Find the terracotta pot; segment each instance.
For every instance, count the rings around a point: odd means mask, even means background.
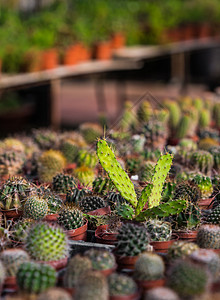
[[[211,209],[213,204],[212,201],[213,201],[215,197],[206,199],[201,199],[198,201],[198,205],[200,209],[205,209],[203,210],[210,209]]]
[[[16,276],[12,277],[6,277],[4,283],[3,288],[6,289],[11,289],[17,291],[18,289],[17,283],[16,280]]]
[[[107,232],[108,225],[99,225],[95,231],[95,234],[96,242],[103,244],[107,244],[114,245],[117,243],[117,234],[119,233],[113,233]]]
[[[174,233],[178,235],[180,240],[184,240],[190,242],[195,242],[196,240],[197,235],[197,231],[192,231],[188,230],[190,231],[173,231]]]
[[[46,215],[44,219],[45,221],[50,222],[56,222],[59,215],[60,214],[49,214],[51,215]]]
[[[69,47],[66,51],[64,55],[64,59],[63,61],[64,65],[74,65],[80,62],[81,58],[80,59],[82,46],[80,43],[78,43]]]
[[[118,263],[118,269],[128,269],[133,270],[136,262],[139,256],[120,256],[116,254],[115,254],[117,265]]]
[[[69,174],[70,173],[76,168],[77,164],[75,163],[71,163],[67,164],[67,165],[64,171],[64,172]]]
[[[140,299],[140,294],[138,291],[137,293],[129,295],[119,295],[111,296],[110,295],[109,300],[136,300]]]
[[[108,276],[114,272],[116,271],[117,267],[117,265],[114,266],[114,267],[110,269],[100,270],[99,271],[100,273],[107,277]]]
[[[66,267],[68,261],[68,257],[65,257],[65,258],[55,261],[38,261],[38,263],[47,264],[53,267],[54,269],[59,270],[60,270]]]
[[[90,60],[92,56],[92,51],[86,47],[82,45],[79,58],[80,62],[82,62]]]
[[[43,51],[42,56],[42,70],[48,70],[56,68],[58,65],[58,53],[56,49],[51,49]]]
[[[153,247],[155,252],[166,253],[167,253],[168,249],[173,243],[174,242],[178,240],[179,238],[180,237],[176,234],[173,234],[172,237],[172,239],[168,241],[153,241],[150,243]]]
[[[111,42],[107,41],[105,42],[100,42],[95,45],[94,52],[95,59],[102,60],[108,60],[110,59],[112,55],[112,51]]]
[[[25,72],[37,72],[41,71],[42,67],[42,51],[41,51],[37,49],[31,49],[25,53],[23,59],[23,65],[22,70]]]
[[[207,38],[211,36],[212,34],[212,30],[210,24],[206,23],[203,23],[199,25],[198,28],[198,38]]]
[[[86,220],[84,225],[78,228],[71,230],[66,230],[65,232],[70,240],[82,240],[86,241],[87,235],[87,234],[88,220]]]
[[[111,47],[114,49],[119,49],[125,46],[126,39],[124,34],[122,33],[118,33],[120,32],[113,34],[111,41]]]
[[[111,213],[111,211],[110,206],[108,206],[106,207],[100,208],[89,212],[86,214],[91,215],[99,216],[102,215],[107,215]]]
[[[140,280],[142,281],[136,280],[136,281],[139,287],[144,291],[146,291],[153,288],[157,287],[161,287],[165,285],[165,279],[159,279],[157,280]]]
[[[21,210],[9,209],[11,210],[2,210],[1,208],[0,212],[1,212],[5,215],[7,219],[16,219],[20,218],[23,214],[23,211]]]

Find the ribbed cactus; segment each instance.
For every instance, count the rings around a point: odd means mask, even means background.
[[[176,134],[177,138],[181,139],[187,137],[189,134],[190,130],[190,126],[192,121],[191,117],[187,114],[184,114],[181,118],[178,125],[176,132]]]
[[[162,258],[158,255],[154,253],[144,253],[140,255],[135,264],[133,276],[135,280],[157,280],[163,278],[165,269],[165,266]]]
[[[109,193],[107,192],[114,191],[115,189],[115,187],[113,183],[106,175],[106,177],[99,175],[101,176],[96,177],[92,184],[93,186],[93,192],[99,194],[104,194],[102,195]]]
[[[214,162],[212,154],[206,151],[202,150],[196,150],[198,151],[194,151],[191,156],[190,163],[192,167],[197,169],[203,173],[205,174],[209,174],[213,168]]]
[[[82,135],[87,143],[90,144],[96,141],[96,139],[100,137],[102,134],[103,133],[102,128],[99,124],[95,123],[93,123],[85,122],[80,125],[79,130]]]
[[[53,177],[52,186],[53,186],[53,190],[58,193],[67,193],[67,191],[71,189],[76,187],[77,186],[77,182],[75,178],[72,176],[68,174],[59,173]]]
[[[113,273],[108,277],[108,281],[109,291],[110,296],[127,296],[135,294],[137,291],[137,285],[134,280],[130,277],[124,274],[114,273]]]
[[[192,253],[198,249],[200,249],[199,248],[195,243],[183,241],[176,241],[169,247],[167,256],[169,260],[174,260],[180,258],[184,258],[188,257]]]
[[[90,270],[92,270],[92,264],[91,260],[87,257],[81,256],[79,253],[71,258],[70,259],[68,263],[67,267],[65,271],[64,278],[63,283],[64,281],[64,287],[68,288],[72,288],[76,287],[78,281],[81,276],[86,273]]]
[[[204,108],[200,111],[199,120],[199,128],[205,128],[209,126],[211,121],[211,114],[209,110],[205,108]]]
[[[56,272],[54,268],[49,265],[32,262],[26,262],[22,264],[21,264],[16,275],[17,281],[20,291],[25,292],[29,294],[37,294],[46,290],[51,287],[55,286],[56,282]]]
[[[208,268],[208,269],[212,276],[212,281],[218,281],[220,273],[220,259],[219,255],[212,250],[210,249],[199,249],[195,251],[190,255],[190,259],[201,264]]]
[[[113,182],[122,196],[123,197],[130,203],[135,207],[137,204],[137,197],[135,192],[134,187],[128,176],[119,163],[118,163],[114,154],[108,145],[107,141],[103,140],[99,140],[97,144],[97,154],[99,159],[102,166],[108,174],[110,178]]]
[[[13,225],[11,229],[11,236],[12,240],[16,241],[17,242],[24,242],[28,233],[29,229],[31,226],[35,221],[32,219],[27,219],[23,218],[25,219],[20,219],[16,222]]]
[[[66,235],[61,227],[49,224],[49,223],[40,222],[33,225],[30,229],[27,235],[25,242],[25,247],[27,251],[31,258],[37,261],[56,261],[64,258],[68,256],[69,249],[67,236]]]
[[[219,205],[213,209],[210,213],[207,218],[207,223],[213,224],[220,225],[220,205]]]
[[[141,102],[141,103],[137,111],[137,117],[139,122],[148,122],[150,119],[153,112],[150,102],[145,100],[146,101]]]
[[[25,157],[24,159],[24,154],[21,152],[11,150],[7,150],[1,149],[0,154],[0,175],[4,175],[9,174],[7,175],[13,176],[20,173],[22,170],[22,166],[23,168]]]
[[[34,189],[33,185],[25,179],[21,177],[12,177],[5,182],[0,189],[0,208],[5,209],[13,209],[11,208],[17,209],[21,208],[22,204]]]
[[[44,218],[48,213],[48,205],[45,199],[46,198],[41,197],[37,195],[33,195],[33,196],[28,197],[24,205],[24,214],[25,218],[31,218],[29,219],[39,220]]]
[[[97,271],[90,271],[86,273],[79,280],[77,285],[74,297],[78,300],[83,300],[87,299],[94,300],[108,300],[109,296],[107,280],[102,274]]]
[[[79,151],[77,158],[78,165],[81,166],[83,165],[89,167],[89,168],[93,168],[97,165],[98,161],[98,159],[95,151],[88,150],[84,149],[83,149]]]
[[[38,189],[37,187],[36,193],[45,200],[48,206],[48,214],[56,214],[61,209],[62,205],[62,200],[59,196],[59,195],[51,191],[49,187],[41,186]]]
[[[134,224],[128,223],[122,225],[118,232],[117,239],[118,240],[117,245],[117,254],[123,256],[135,256],[146,250],[147,247],[149,243],[150,239],[149,235],[145,227],[136,225]]]
[[[107,205],[105,201],[102,197],[96,196],[85,196],[79,203],[79,205],[83,212],[87,213],[94,210],[101,208],[108,206]]]
[[[174,189],[174,194],[173,198],[177,200],[178,199],[184,199],[190,202],[191,203],[197,203],[200,197],[200,191],[198,187],[196,185],[186,181],[187,182],[184,182],[177,184],[175,190]]]
[[[167,285],[175,291],[182,297],[186,297],[188,299],[193,296],[199,295],[203,294],[207,290],[209,283],[209,276],[206,269],[190,261],[180,260],[175,263],[170,269],[167,276]]]
[[[74,205],[73,204],[77,205],[80,201],[83,197],[84,198],[87,192],[87,190],[83,188],[79,189],[81,188],[75,188],[68,190],[66,196],[66,203],[70,204]]]
[[[212,182],[210,177],[198,174],[193,178],[193,182],[197,185],[199,189],[201,194],[201,198],[206,198],[210,197],[213,191],[213,189]]]
[[[34,129],[33,132],[33,136],[34,140],[39,146],[42,150],[48,150],[52,148],[54,148],[53,149],[58,147],[59,142],[57,133],[51,130],[47,129]]]
[[[79,181],[82,185],[86,186],[91,187],[93,182],[95,178],[95,172],[90,168],[86,166],[82,166],[77,168],[74,170],[74,175]]]
[[[30,260],[29,256],[27,252],[21,249],[15,249],[17,248],[13,249],[7,249],[1,252],[0,255],[0,259],[2,262],[4,266],[6,273],[6,277],[15,277],[20,266],[21,265],[25,262],[29,261]]]
[[[54,150],[51,149],[46,151],[39,157],[38,168],[39,177],[42,182],[52,182],[54,176],[55,176],[63,170],[66,164],[66,161],[62,153],[58,151]]]
[[[62,226],[65,230],[70,230],[78,228],[82,226],[83,226],[84,222],[83,214],[81,210],[71,205],[67,205],[63,207],[63,208],[60,212],[57,220],[58,224]]]
[[[176,130],[177,127],[181,117],[181,111],[179,106],[177,102],[175,101],[167,100],[163,102],[166,108],[168,108],[169,112],[169,126],[172,131]]]
[[[171,239],[172,234],[172,230],[171,225],[170,223],[157,220],[153,219],[150,219],[144,223],[147,230],[150,235],[152,241],[167,241]]]
[[[214,160],[214,166],[213,166],[216,171],[219,172],[220,172],[220,146],[214,146],[216,147],[211,147],[209,150],[209,151],[212,155]]]
[[[98,271],[101,270],[105,270],[114,268],[116,265],[116,263],[114,255],[110,252],[106,250],[92,249],[94,248],[87,250],[84,254],[84,256],[88,257],[91,260],[93,269]]]
[[[212,248],[213,249],[220,249],[220,227],[217,225],[203,225],[198,229],[197,238],[197,243],[200,248],[204,248],[208,249]]]
[[[75,141],[71,139],[66,139],[62,142],[61,149],[61,150],[68,163],[74,163],[78,154],[80,148],[80,144]]]

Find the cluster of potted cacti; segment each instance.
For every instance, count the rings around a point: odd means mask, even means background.
[[[220,168],[219,123],[219,103],[214,100],[185,98],[177,102],[165,100],[162,108],[156,107],[145,101],[135,108],[128,102],[117,128],[107,131],[106,138],[102,138],[102,129],[100,125],[91,123],[82,124],[77,131],[54,132],[47,129],[36,129],[28,136],[21,135],[0,140],[0,161],[0,261],[3,265],[0,274],[0,284],[5,294],[9,288],[16,292],[17,297],[42,299],[46,297],[55,299],[56,293],[65,299],[128,299],[164,299],[161,295],[167,295],[168,299],[176,299],[198,297],[214,297],[214,293],[219,292],[220,272],[220,199],[219,195],[220,185],[218,172]],[[73,255],[70,247],[82,240],[84,245],[92,234],[93,248]],[[96,250],[96,243],[101,247],[109,247],[107,251]],[[208,121],[201,114],[202,109],[208,111]],[[9,153],[13,158],[12,162],[8,157]]]

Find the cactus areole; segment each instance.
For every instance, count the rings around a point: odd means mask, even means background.
[[[97,144],[97,154],[100,162],[102,166],[108,174],[110,178],[113,182],[122,196],[123,197],[134,207],[138,206],[137,205],[137,197],[135,192],[134,187],[126,172],[122,169],[110,147],[108,146],[107,141],[103,140],[99,140]]]

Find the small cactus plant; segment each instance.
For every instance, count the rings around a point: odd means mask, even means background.
[[[213,249],[220,249],[220,227],[217,225],[203,225],[198,229],[197,238],[197,243],[200,248],[204,248],[208,249],[212,248]]]
[[[163,278],[165,269],[165,266],[162,258],[158,255],[154,253],[144,253],[140,255],[135,264],[133,277],[137,280],[139,281],[146,280],[150,281],[151,280],[157,280]]]
[[[68,174],[59,173],[53,177],[52,182],[53,190],[58,193],[67,193],[67,191],[76,187],[77,186],[77,182],[75,178],[72,176]]]
[[[220,205],[218,205],[218,206],[214,208],[208,216],[207,219],[207,223],[211,224],[220,225]]]
[[[84,187],[85,186],[91,187],[93,182],[95,178],[95,174],[93,170],[93,169],[90,168],[86,166],[82,166],[77,168],[74,170],[74,175]]]
[[[83,212],[87,213],[94,210],[101,208],[106,207],[106,203],[104,199],[102,197],[96,196],[85,196],[79,203],[79,205]]]
[[[191,156],[190,163],[193,167],[198,169],[201,172],[205,174],[209,175],[212,169],[214,164],[214,160],[212,154],[207,151],[203,150],[196,150],[198,151],[194,151]]]
[[[206,198],[210,197],[213,191],[213,189],[212,182],[210,177],[198,174],[191,180],[197,185],[200,191],[201,197],[202,198]]]
[[[171,289],[167,287],[156,287],[149,290],[145,293],[145,297],[144,300],[176,300],[180,300],[180,299],[176,293]]]
[[[63,207],[63,208],[60,212],[57,220],[58,224],[64,228],[66,230],[70,230],[78,228],[84,225],[84,221],[83,214],[81,210],[75,207],[70,205],[67,205]]]
[[[44,292],[40,293],[38,297],[37,296],[37,300],[46,300],[44,299],[51,300],[72,300],[72,298],[69,294],[68,292],[61,288],[55,287],[51,287],[53,288],[50,288]]]
[[[166,241],[170,240],[172,235],[172,231],[171,224],[167,222],[163,222],[158,220],[152,219],[145,221],[145,226],[147,230],[150,235],[152,241]]]
[[[93,248],[88,250],[83,254],[91,260],[92,264],[92,268],[95,270],[103,270],[115,268],[116,264],[114,255],[110,252],[106,250],[102,250],[94,249]]]
[[[25,218],[31,218],[29,219],[39,220],[44,218],[48,213],[48,205],[46,201],[43,197],[39,197],[38,195],[33,195],[29,197],[28,198],[24,205],[24,214]]]
[[[135,294],[137,291],[137,285],[134,280],[130,277],[124,274],[114,273],[113,273],[108,277],[108,281],[109,291],[110,296],[123,296],[130,295],[128,296]]]
[[[55,286],[56,282],[56,272],[54,268],[49,265],[37,263],[35,262],[26,262],[22,264],[21,264],[19,268],[16,276],[17,280],[16,280],[20,290],[29,294],[37,294],[44,291],[49,288]]]
[[[176,241],[169,247],[168,252],[168,254],[167,255],[169,260],[174,260],[180,258],[184,258],[188,257],[188,256],[199,248],[195,243],[191,242],[180,241]]]

